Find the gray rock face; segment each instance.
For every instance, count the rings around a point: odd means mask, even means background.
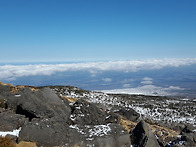
[[[0,83],[0,95],[6,96],[10,91],[10,86],[8,85],[1,85]]]
[[[180,132],[181,137],[177,139],[170,142],[166,147],[195,147],[196,145],[196,132],[192,131],[192,127],[188,125],[187,125],[182,129],[181,134]]]
[[[12,131],[21,127],[22,125],[23,127],[23,125],[27,119],[22,115],[15,114],[13,111],[10,111],[0,110],[0,131]]]
[[[130,147],[130,140],[129,135],[127,131],[125,131],[123,127],[117,124],[113,123],[109,124],[99,125],[71,125],[70,128],[74,129],[72,130],[77,130],[77,131],[80,135],[84,136],[84,140],[80,142],[82,142],[84,143],[79,145],[83,147],[89,146],[102,147]]]
[[[182,130],[181,134],[182,136],[181,137],[181,141],[183,141],[183,144],[188,147],[192,147],[196,146],[196,132],[194,132],[190,130],[189,129],[187,126]]]
[[[48,88],[44,88],[38,91],[31,91],[30,89],[26,88],[25,89],[24,88],[20,97],[19,97],[17,106],[16,111],[18,114],[23,113],[27,115],[31,115],[29,117],[29,119],[35,118],[33,117],[40,118],[50,118],[59,116],[63,118],[64,118],[65,122],[69,116],[71,111],[69,105],[67,104],[58,97],[53,91]]]
[[[195,147],[196,145],[196,132],[193,132],[189,133],[182,133],[182,135],[181,140],[184,141],[184,145],[187,147]]]
[[[34,118],[42,118],[49,117],[47,118],[56,117],[59,115],[65,119],[66,121],[70,115],[71,110],[66,100],[63,100],[56,95],[50,88],[43,88],[38,91],[33,91],[29,88],[26,88],[19,90],[17,94],[15,93],[11,93],[10,91],[10,87],[7,85],[0,85],[0,97],[2,101],[5,100],[8,108],[14,110],[17,114],[21,114],[26,116],[27,117],[31,120]]]
[[[22,128],[19,135],[19,141],[28,141],[37,142],[38,145],[43,146],[48,146],[46,147],[55,146],[59,146],[67,144],[71,145],[71,143],[76,142],[79,135],[76,130],[71,130],[68,125],[64,122],[63,121],[59,122],[56,121],[52,119],[48,119],[38,120],[35,119],[31,122],[27,122]],[[74,137],[75,135],[75,139]]]
[[[131,143],[136,146],[139,147],[160,147],[158,143],[156,138],[149,127],[147,123],[146,124],[143,120],[141,121],[137,124],[135,128],[131,133]]]
[[[87,124],[85,125],[90,125],[105,124],[106,122],[107,114],[103,111],[98,108],[98,107],[93,104],[81,99],[80,99],[74,103],[72,107],[72,110],[71,117],[70,117],[74,124],[78,124],[82,125]]]
[[[140,114],[136,112],[136,111],[131,108],[116,107],[113,107],[111,111],[113,111],[115,113],[119,114],[129,120],[132,121],[136,122],[140,116]]]

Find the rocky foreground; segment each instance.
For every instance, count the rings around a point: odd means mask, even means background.
[[[14,86],[7,84],[0,83],[0,136],[0,146],[2,146],[1,139],[6,136],[12,139],[13,145],[18,147],[27,146],[38,146],[51,147],[55,146],[64,147],[78,146],[83,147],[164,147],[196,147],[196,134],[195,130],[196,120],[196,102],[194,99],[190,100],[184,99],[177,99],[165,97],[161,97],[137,95],[114,95],[97,92],[86,91],[75,87],[65,86],[50,86],[42,87],[20,86]]]

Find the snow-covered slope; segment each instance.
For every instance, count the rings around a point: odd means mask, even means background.
[[[90,91],[86,91],[75,87],[65,86],[51,86],[50,88],[55,91],[58,95],[74,98],[82,98],[87,100],[93,103],[96,103],[106,105],[108,109],[113,106],[120,106],[125,107],[132,108],[137,112],[144,118],[151,121],[156,122],[163,124],[171,124],[175,125],[175,123],[191,124],[195,126],[196,126],[196,100],[171,98],[167,97],[157,96],[133,95],[123,94],[108,94],[100,92]]]

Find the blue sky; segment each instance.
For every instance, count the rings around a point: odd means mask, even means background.
[[[132,0],[44,0],[35,0],[31,1],[23,0],[0,0],[0,47],[1,55],[0,62],[45,62],[68,61],[90,61],[113,60],[126,60],[137,59],[160,58],[196,58],[196,1],[194,0]]]

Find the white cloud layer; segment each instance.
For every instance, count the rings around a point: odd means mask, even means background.
[[[153,79],[148,77],[144,77],[142,82],[140,83],[149,85],[153,83],[152,81]]]
[[[176,67],[188,65],[196,64],[196,58],[188,58],[184,59],[158,59],[140,60],[122,61],[118,61],[98,62],[81,63],[63,64],[47,64],[27,65],[4,65],[0,66],[0,80],[7,80],[11,79],[12,80],[19,77],[27,76],[46,75],[50,75],[54,74],[58,72],[75,71],[85,70],[88,71],[96,76],[95,74],[98,72],[105,71],[117,71],[130,72],[134,72],[142,70],[153,70],[160,69],[166,67]],[[150,81],[149,79],[145,81]]]
[[[131,84],[123,84],[123,87],[126,88],[131,87]]]
[[[103,78],[102,80],[105,82],[111,82],[113,80],[110,78]]]
[[[166,87],[166,88],[153,85],[143,85],[145,86],[141,86],[133,88],[120,89],[106,90],[102,90],[102,92],[116,94],[138,94],[149,95],[153,95],[166,96],[177,95],[178,93],[173,92],[175,91],[179,91],[184,90],[183,88],[172,86]]]

